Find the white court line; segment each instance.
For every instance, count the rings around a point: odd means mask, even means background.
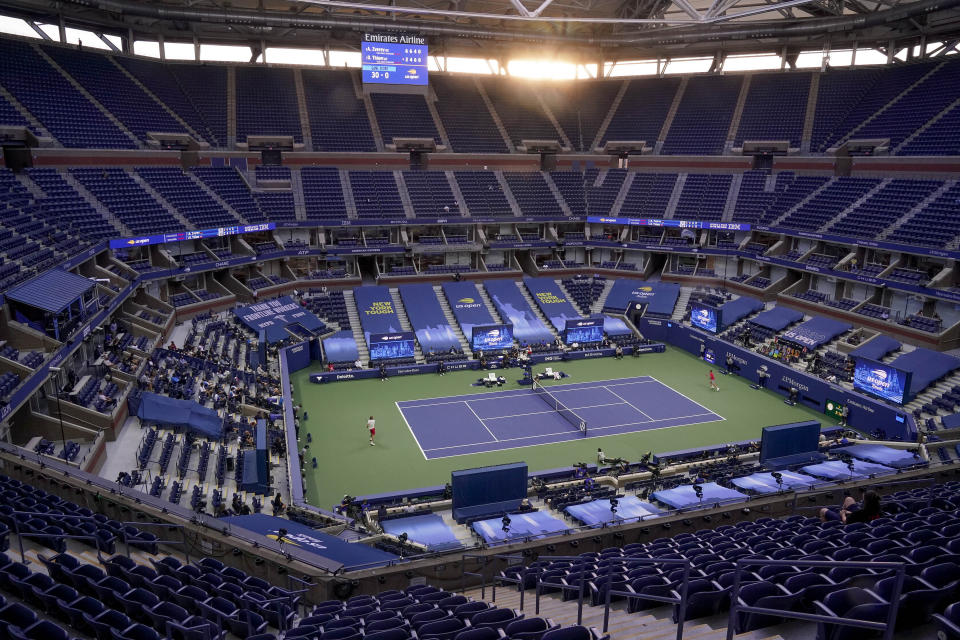
[[[710,412],[711,413],[695,414],[684,416],[658,419],[647,422],[634,422],[615,425],[608,425],[600,427],[588,427],[588,432],[598,430],[602,430],[636,425],[641,426],[651,423],[685,419],[711,415],[717,415]],[[499,439],[497,442],[510,442],[538,438],[572,434],[572,431],[567,430],[562,432],[539,434],[510,438]],[[461,445],[453,445],[428,449],[425,451],[436,451],[455,448],[460,448],[477,444],[489,444],[490,442],[485,443],[473,443]],[[648,429],[641,429],[636,432],[646,431]],[[556,444],[551,442],[542,444]],[[689,426],[687,425],[674,425],[677,426]],[[699,423],[689,423],[692,424],[701,424]],[[617,435],[626,435],[624,434],[614,434]]]
[[[416,436],[414,431],[408,421],[402,409],[396,401],[395,403],[411,435],[416,443],[422,454],[425,460],[429,460],[426,454],[426,450],[422,446]]]
[[[709,412],[716,413],[707,407],[695,401],[691,398],[683,393],[678,391],[669,385],[651,377],[650,381],[654,381],[661,385],[665,387],[669,390],[680,395],[701,408]],[[633,384],[639,384],[637,383],[622,383],[624,384],[608,385],[609,386],[629,386]]]
[[[660,382],[651,376],[638,376],[633,378],[622,378],[594,381],[576,382],[559,385],[551,385],[547,388],[556,389],[561,392],[570,390],[594,388],[586,385],[605,386],[599,383],[631,381],[635,384],[652,381]],[[501,398],[526,395],[531,389],[508,389],[504,390],[476,393],[457,396],[462,398],[469,397],[470,401],[492,399],[480,397],[495,395]],[[443,397],[429,398],[397,401],[396,405],[400,402],[406,403],[436,400],[441,402],[432,403],[428,402],[419,404],[404,404],[402,408],[409,408],[456,403],[467,401],[462,399],[458,400],[450,400],[451,396]],[[576,385],[584,385],[572,389]],[[571,389],[563,389],[563,387],[571,387]]]
[[[691,426],[697,424],[704,424],[704,422],[697,422],[684,424],[659,427],[651,427],[627,432],[602,435],[590,435],[585,439],[613,437],[658,430]],[[457,457],[482,453],[488,453],[492,451],[501,451],[569,442],[573,440],[563,440],[554,442],[519,445],[498,449],[467,453],[440,456],[436,459],[450,457]],[[571,430],[557,433],[501,440],[500,442],[510,442],[525,439],[550,436],[572,434]],[[674,418],[666,418],[651,422],[663,421],[711,415],[718,416],[720,421],[726,421],[723,417],[712,412]],[[588,432],[619,427],[637,425],[646,425],[651,423],[627,423],[619,425],[612,425],[604,427],[588,428]],[[458,445],[428,449],[431,452],[475,445]],[[573,438],[576,440],[581,438]]]
[[[502,416],[495,416],[482,419],[487,421],[501,419],[546,414],[556,413],[555,409],[554,410],[542,411],[508,415]],[[569,410],[573,411],[585,409],[590,409],[598,407],[613,406],[618,406],[626,403],[622,402],[618,402],[616,403],[611,403],[578,407],[568,407]]]
[[[486,425],[484,421],[473,409],[470,405],[468,401],[462,401],[476,418],[484,428],[494,439],[494,441],[499,442],[499,441],[495,435]]]
[[[628,401],[608,387],[605,387],[605,389],[616,397],[621,399],[624,403],[631,407],[645,417],[649,421],[653,419],[650,416]]]

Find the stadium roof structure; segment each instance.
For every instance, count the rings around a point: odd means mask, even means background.
[[[0,10],[9,15],[56,24],[62,20],[94,31],[135,38],[146,34],[175,41],[246,44],[252,46],[255,59],[264,46],[358,48],[362,32],[407,32],[428,36],[433,51],[443,55],[479,55],[497,59],[537,45],[539,55],[551,55],[584,62],[693,55],[775,51],[788,60],[794,52],[854,46],[897,52],[910,49],[910,56],[954,52],[960,38],[960,0],[60,0],[0,0]]]

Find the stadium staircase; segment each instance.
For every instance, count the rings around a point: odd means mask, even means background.
[[[682,321],[686,312],[688,302],[692,293],[692,289],[685,287],[681,287],[671,318],[674,322],[678,322]]]
[[[732,220],[739,195],[740,188],[742,183],[743,177],[743,173],[735,173],[732,177],[727,197],[721,218],[721,222],[729,222]]]
[[[942,195],[957,183],[952,180],[945,180],[938,188],[928,195],[925,199],[918,203],[911,209],[905,213],[894,224],[888,225],[876,238],[881,240],[886,238],[897,230],[900,226],[909,221],[917,214],[925,210],[929,205],[937,200]]]
[[[361,323],[354,296],[353,290],[348,288],[343,291],[344,295],[344,299],[350,324],[350,328],[356,342],[358,351],[358,358],[365,363],[369,363],[369,352]]]
[[[556,200],[561,210],[565,216],[572,216],[573,214],[570,209],[568,204],[553,180],[549,172],[541,172],[545,182]]]
[[[438,134],[442,143],[448,152],[452,151],[452,146],[446,131],[445,127],[436,107],[436,103],[438,99],[432,83],[428,87],[428,93],[425,97],[426,106],[432,118]],[[452,172],[446,172],[449,174],[452,176]]]
[[[235,148],[237,143],[237,112],[236,89],[236,67],[232,65],[227,67],[227,146],[231,149]]]
[[[295,216],[298,221],[306,221],[306,208],[301,173],[299,169],[292,169],[290,172],[290,182],[294,203]]]
[[[120,72],[126,76],[130,81],[160,106],[165,111],[187,132],[198,142],[202,142],[206,140],[184,120],[162,100],[147,87],[134,75],[121,64],[112,56],[106,56],[107,59],[118,68]]]
[[[174,207],[157,191],[133,169],[128,168],[124,170],[137,184],[161,206],[169,213],[171,217],[177,221],[183,228],[188,229],[194,228],[194,226],[180,214],[178,210]]]
[[[688,174],[684,173],[678,174],[678,177],[674,184],[673,190],[667,204],[663,217],[665,219],[672,219],[676,211],[677,206],[682,195],[684,187]]]
[[[560,336],[553,324],[544,314],[523,281],[514,281],[517,287],[537,318],[541,320],[545,326],[555,338]]]
[[[852,214],[860,207],[888,185],[893,180],[890,178],[886,178],[882,180],[871,189],[864,193],[859,199],[852,203],[845,209],[835,216],[826,221],[817,231],[820,233],[824,233],[831,227],[842,221],[848,216]]]
[[[811,82],[808,93],[808,100],[804,118],[804,125],[801,136],[801,153],[809,153],[812,140],[813,128],[815,121],[821,75],[818,73],[811,73]]]
[[[610,209],[609,215],[614,216],[619,215],[621,209],[630,191],[632,185],[637,174],[636,172],[627,172],[620,189]],[[605,177],[609,172],[602,172]],[[603,185],[601,181],[597,186]]]
[[[880,108],[866,119],[860,123],[853,129],[848,132],[831,144],[832,147],[839,147],[851,139],[855,139],[858,132],[897,103],[914,89],[924,83],[934,75],[938,73],[947,62],[943,62],[934,66],[924,75],[912,84],[908,86],[896,96],[887,102]]]
[[[597,300],[593,304],[590,309],[590,313],[601,313],[604,306],[615,281],[613,278],[608,278],[605,283],[602,291]]]
[[[433,285],[433,289],[446,319],[448,323],[460,342],[461,349],[468,359],[472,359],[473,355],[468,340],[461,329],[450,307],[441,285]]]
[[[457,181],[454,172],[450,171],[445,171],[444,173],[446,177],[452,193],[457,203],[460,215],[465,216],[470,216],[470,214],[466,201]]]
[[[535,96],[538,104],[541,108],[547,118],[555,128],[558,136],[565,150],[573,150],[576,148],[572,143],[570,139],[558,121],[541,93],[537,92]]]
[[[70,171],[58,172],[66,183],[70,185],[73,189],[99,213],[108,220],[126,236],[131,236],[136,235],[102,203],[74,177]]]
[[[365,93],[362,89],[358,73],[351,71],[350,76],[353,83],[356,97],[363,101],[376,146],[377,152],[383,152],[385,148],[383,137],[372,101],[369,94]]]
[[[628,79],[623,81],[607,112],[605,117],[598,128],[596,135],[589,149],[585,150],[589,152],[601,147],[601,144],[604,139],[607,129],[617,111],[630,84],[630,80]]]
[[[505,197],[511,208],[512,214],[517,217],[523,217],[523,214],[515,197],[510,188],[502,171],[494,171],[494,174],[498,182]]]
[[[496,323],[503,324],[504,320],[490,298],[488,293],[482,283],[478,282],[476,286],[481,299]]]
[[[477,91],[482,99],[496,126],[507,148],[510,153],[516,153],[516,148],[507,131],[501,119],[487,93],[478,75],[473,79]]]
[[[202,180],[192,171],[185,171],[184,175],[194,182],[203,191],[226,211],[234,216],[246,225],[250,222],[241,215],[242,214],[227,202],[212,188]],[[252,194],[248,193],[248,196],[252,202],[253,200]]]
[[[835,178],[830,178],[819,187],[810,193],[792,207],[783,212],[779,217],[770,223],[770,226],[776,226],[781,223],[796,211],[800,210],[803,207],[810,201],[820,195],[820,193],[829,188],[834,184]]]
[[[313,138],[303,81],[302,69],[298,67],[293,70],[298,110],[305,149],[307,151],[313,151]]]
[[[416,217],[416,215],[413,204],[410,197],[402,171],[392,171],[395,180],[400,198],[404,211],[405,216],[412,219]]]
[[[0,85],[0,96],[8,102],[34,129],[40,133],[39,137],[40,147],[62,147],[63,145],[51,135],[49,131],[38,121],[34,115],[30,112],[5,88]]]
[[[957,99],[945,107],[922,126],[904,139],[898,146],[891,150],[891,154],[895,154],[903,149],[952,110],[960,105],[960,98]]]
[[[398,288],[392,286],[389,290],[399,321],[401,329],[406,332],[414,332],[406,312],[404,304],[399,292]],[[418,341],[415,341],[415,358],[418,363],[425,363],[426,361]]]
[[[137,148],[144,148],[143,142],[134,134],[102,104],[97,100],[76,80],[52,59],[42,47],[34,46],[36,52],[41,57],[96,108],[131,140]]]
[[[352,186],[349,179],[349,173],[347,169],[339,169],[339,176],[341,188],[343,195],[346,212],[349,219],[356,219],[358,216]]]
[[[655,142],[655,153],[659,154],[666,139],[671,126],[684,96],[689,80],[689,76],[684,76],[681,80],[680,84],[677,89],[670,107],[664,120],[659,133],[658,138]]]
[[[753,77],[750,73],[743,76],[738,99],[733,112],[724,147],[724,153],[729,154],[732,150],[741,121],[744,108],[749,94],[751,82]]]

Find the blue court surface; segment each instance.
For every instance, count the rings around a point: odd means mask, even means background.
[[[397,402],[398,407],[426,459],[432,459],[562,442],[583,438],[583,434],[540,396],[528,388],[496,392]],[[649,376],[576,383],[548,387],[549,392],[587,424],[587,437],[599,437],[723,420],[723,417]]]

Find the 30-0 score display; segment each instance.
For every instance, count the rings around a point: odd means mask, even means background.
[[[426,85],[428,81],[427,67],[428,49],[425,39],[419,36],[383,34],[365,34],[362,44],[362,78],[364,83],[406,85]]]

